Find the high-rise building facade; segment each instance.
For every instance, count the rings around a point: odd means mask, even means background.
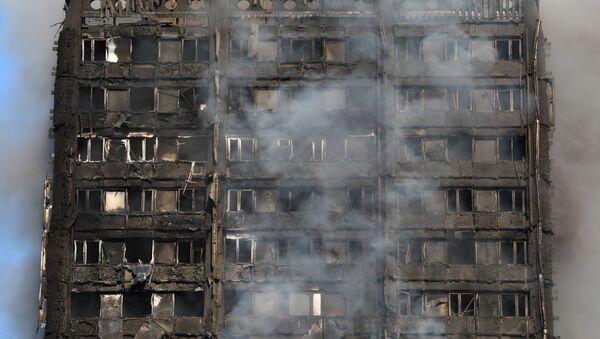
[[[55,141],[54,178],[47,188],[47,210],[52,209],[44,255],[40,318],[48,338],[201,338],[553,338],[549,148],[554,117],[552,83],[544,64],[546,42],[539,26],[537,0],[73,0],[66,3],[66,16],[58,44],[53,131]]]

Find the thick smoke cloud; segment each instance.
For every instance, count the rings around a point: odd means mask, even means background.
[[[598,265],[600,234],[598,227],[598,204],[600,200],[600,118],[598,114],[598,98],[597,87],[600,76],[600,23],[597,16],[600,11],[600,2],[593,0],[570,1],[558,0],[544,0],[540,6],[545,33],[552,43],[550,66],[555,78],[558,110],[556,130],[553,145],[553,179],[555,186],[554,204],[556,217],[554,263],[559,300],[555,304],[555,311],[561,320],[555,323],[557,334],[564,338],[595,338],[600,331],[600,306],[598,294],[598,283],[600,276]]]
[[[48,111],[52,106],[51,92],[53,83],[51,72],[56,56],[52,51],[53,37],[59,27],[49,27],[62,20],[62,8],[65,1],[55,0],[33,1],[18,1],[0,0],[2,11],[0,15],[0,40],[2,47],[0,54],[0,97],[2,104],[0,112],[0,179],[0,225],[2,232],[0,239],[0,289],[2,293],[0,300],[0,338],[35,338],[38,285],[39,255],[41,237],[42,211],[42,187],[44,176],[49,173],[48,158],[51,152],[51,142],[47,137],[50,124]]]

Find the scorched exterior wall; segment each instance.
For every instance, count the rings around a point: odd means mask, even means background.
[[[52,221],[47,239],[47,302],[46,337],[60,337],[181,337],[278,338],[284,337],[371,338],[461,337],[552,338],[552,279],[550,249],[552,233],[548,150],[553,123],[552,84],[544,70],[544,38],[538,25],[535,1],[358,1],[98,1],[67,1],[65,24],[59,39],[54,116],[55,152]]]

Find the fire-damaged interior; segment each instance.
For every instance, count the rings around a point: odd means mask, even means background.
[[[46,197],[52,218],[44,238],[40,316],[47,337],[108,338],[553,338],[549,145],[554,122],[552,80],[544,70],[545,40],[538,21],[538,5],[536,0],[102,0],[72,0],[66,2],[66,18],[59,38],[52,134],[55,140],[54,175]]]

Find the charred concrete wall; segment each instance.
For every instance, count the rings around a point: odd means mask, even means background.
[[[332,0],[272,1],[80,1],[69,2],[65,27],[60,37],[55,112],[56,151],[53,218],[48,241],[48,337],[182,337],[277,338],[284,337],[371,338],[460,337],[547,338],[552,336],[550,243],[552,235],[548,154],[553,121],[551,81],[544,72],[544,39],[537,21],[537,4],[533,1],[339,1]]]

